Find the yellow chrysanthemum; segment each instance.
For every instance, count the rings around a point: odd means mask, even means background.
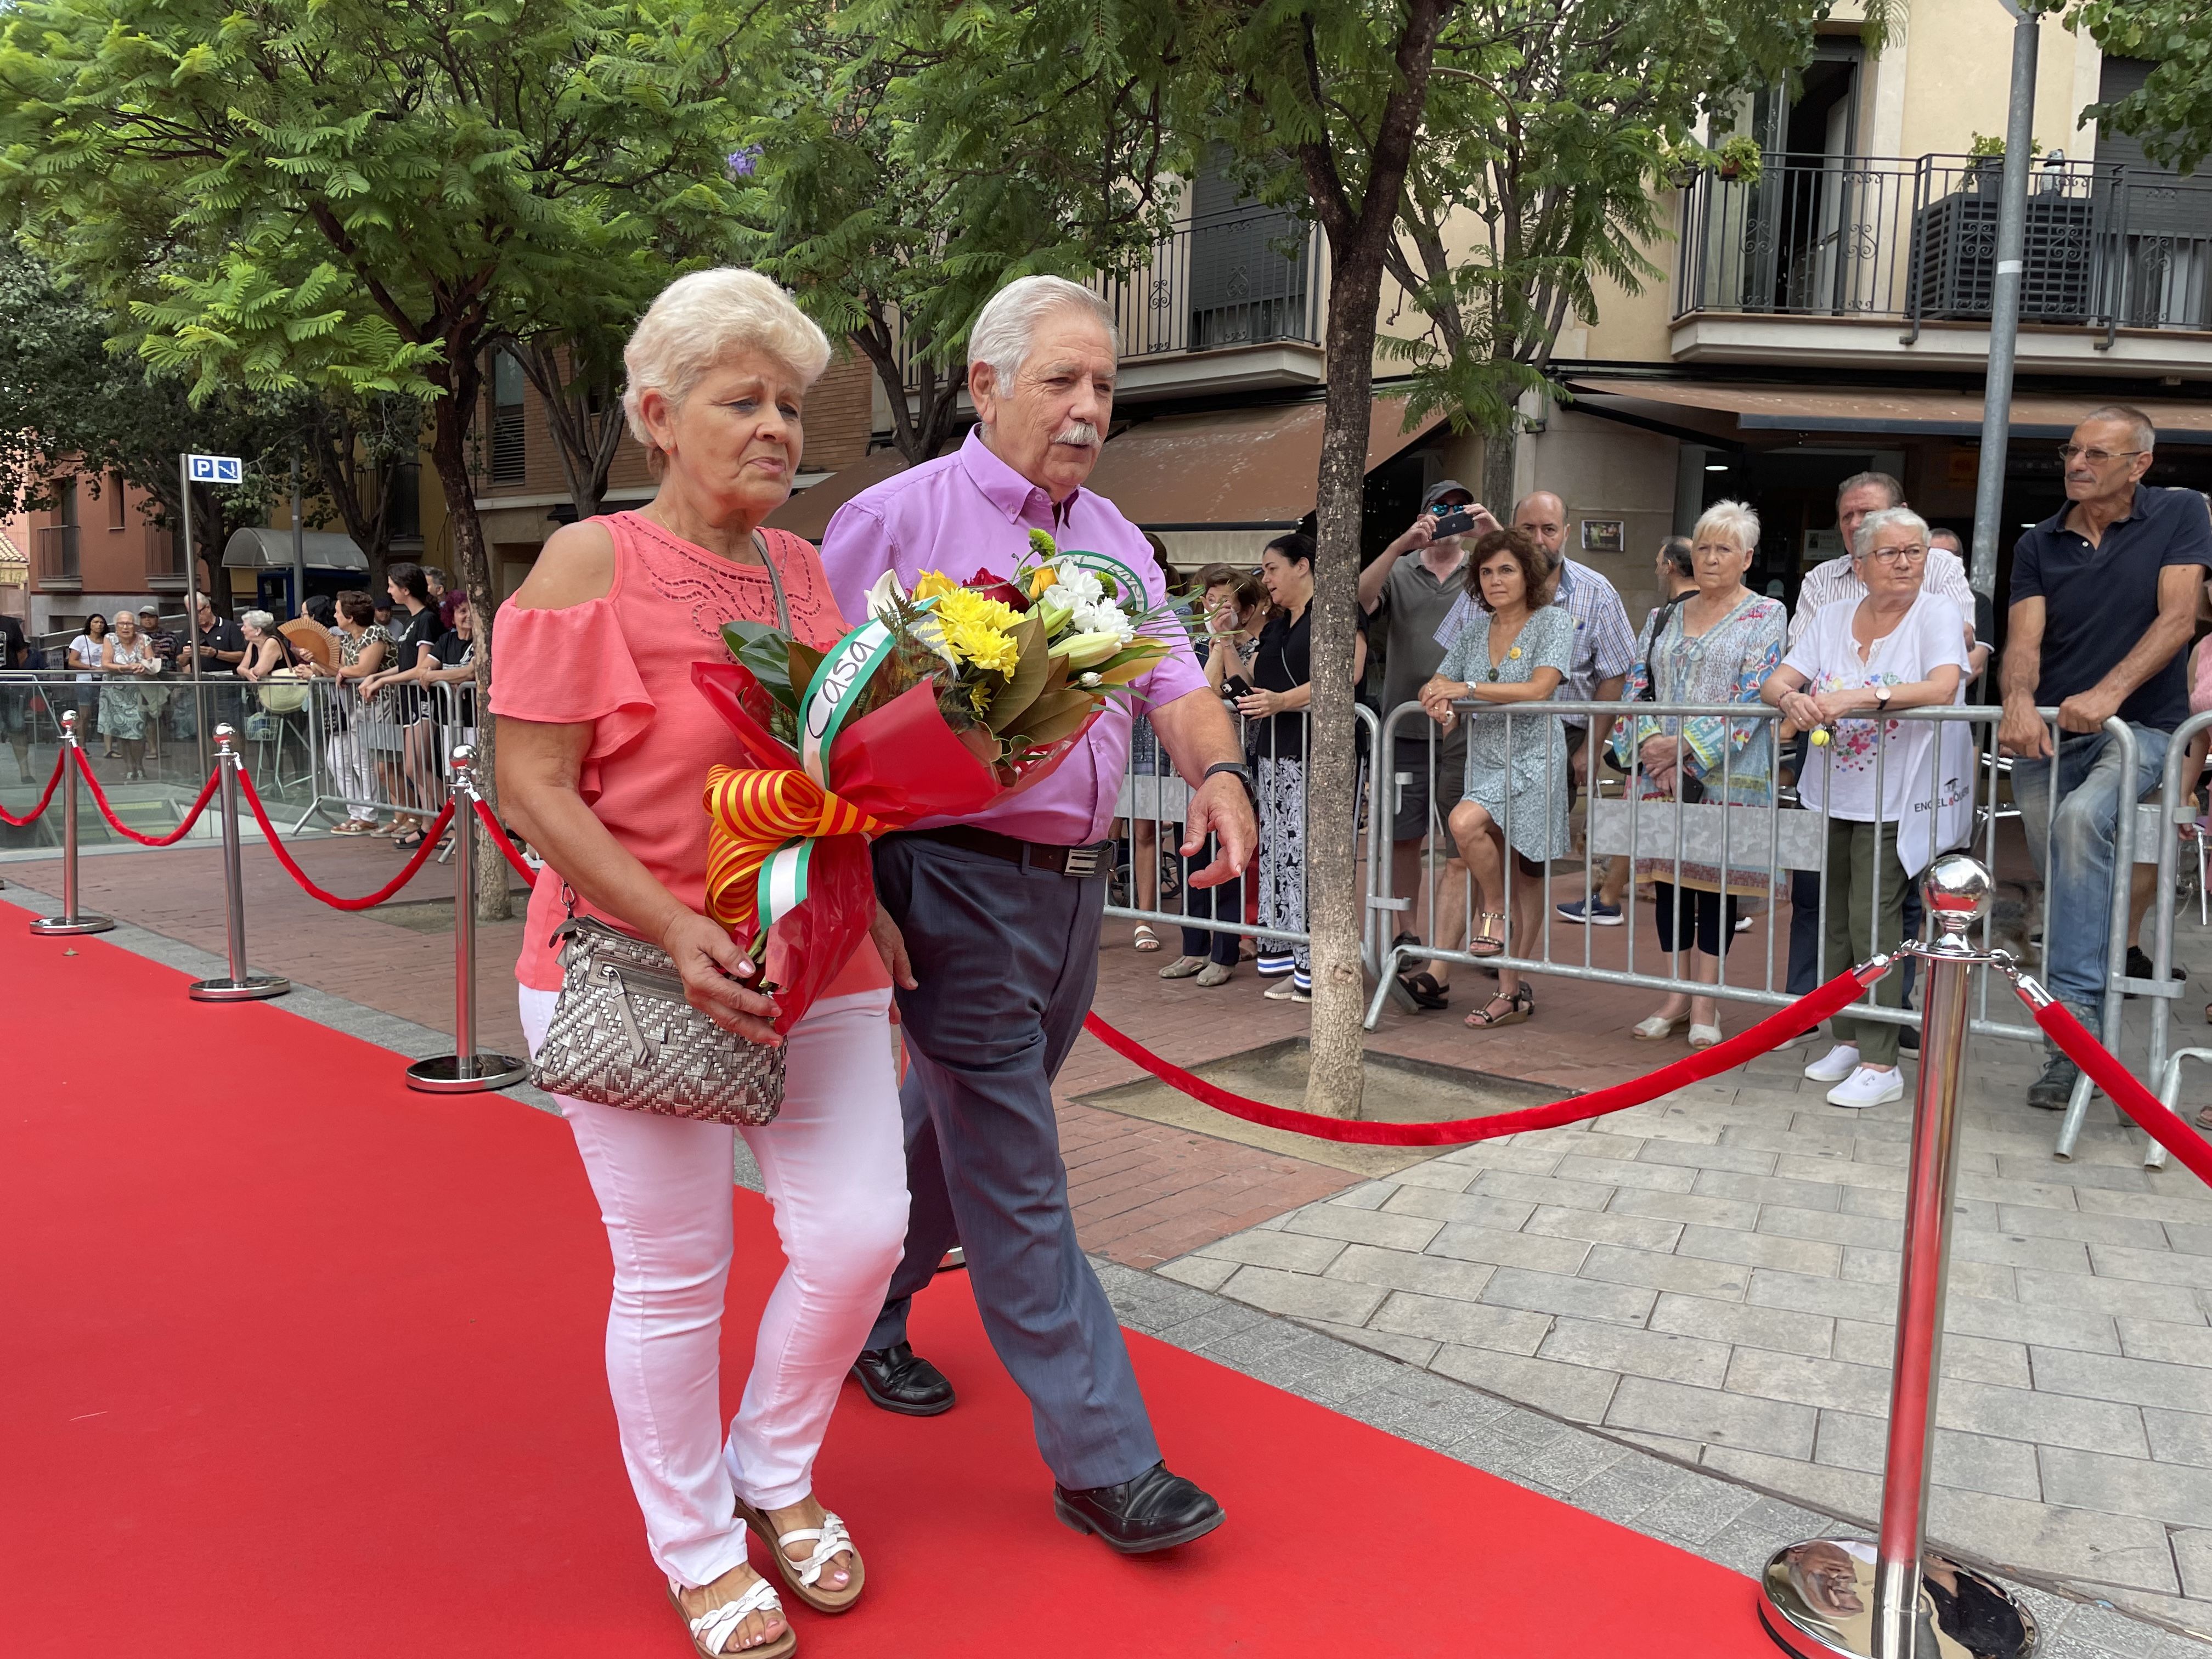
[[[955,588],[939,599],[933,613],[942,629],[946,647],[956,661],[988,672],[1011,673],[1018,663],[1019,651],[1010,632],[1022,619],[1011,607],[966,588]]]
[[[958,585],[940,572],[930,571],[919,577],[910,597],[917,604],[932,598],[954,594],[963,591]]]

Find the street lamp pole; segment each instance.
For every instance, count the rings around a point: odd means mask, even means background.
[[[2002,176],[1982,438],[1978,473],[1970,580],[1974,590],[1995,599],[1997,553],[2008,453],[2012,394],[2024,270],[2025,227],[2041,13],[2027,0],[2000,0],[2015,18],[2008,111]]]

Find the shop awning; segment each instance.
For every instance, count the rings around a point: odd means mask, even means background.
[[[886,447],[794,495],[764,520],[767,526],[785,530],[818,544],[836,509],[863,490],[903,471],[908,464],[897,448]]]
[[[1983,399],[1971,393],[1919,388],[1821,387],[1709,381],[1574,378],[1568,382],[1580,409],[1683,428],[1686,434],[1725,438],[1765,433],[1796,432],[1909,436],[1978,436],[1982,429]],[[2009,430],[2014,439],[2063,439],[2084,413],[2101,401],[2092,394],[2019,393],[2014,398]],[[2212,402],[2136,399],[2155,423],[2161,443],[2212,446]]]
[[[289,569],[293,568],[293,532],[289,529],[241,528],[234,532],[224,546],[221,565],[228,569]],[[366,573],[369,567],[365,554],[349,537],[337,532],[305,532],[302,539],[305,565],[311,569]]]
[[[1113,501],[1128,520],[1151,531],[1294,528],[1316,507],[1324,404],[1310,402],[1160,417],[1138,423],[1106,443],[1088,486]],[[1440,411],[1404,426],[1407,399],[1388,397],[1373,400],[1364,467],[1370,471],[1409,447],[1443,419]]]

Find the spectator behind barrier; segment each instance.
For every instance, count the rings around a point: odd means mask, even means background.
[[[0,683],[0,723],[15,758],[19,782],[27,784],[33,781],[29,757],[35,704],[43,696],[36,681],[21,679]],[[27,675],[33,672],[34,650],[19,628],[12,632],[0,632],[0,666],[15,674]]]
[[[2087,414],[2059,451],[2069,505],[2021,535],[2013,556],[1999,744],[2015,757],[2011,780],[2032,856],[2047,882],[2046,979],[2049,988],[2093,1034],[2102,1034],[2118,812],[2158,786],[2172,732],[2189,712],[2185,648],[2192,635],[2198,592],[2212,559],[2212,528],[2203,497],[2193,491],[2145,486],[2156,439],[2149,417],[2128,405],[2106,405]],[[2032,1106],[2063,1110],[2079,1073],[2055,1048],[2027,1097]],[[2123,776],[2121,751],[2104,727],[2117,717],[2135,733],[2135,775]],[[2037,708],[2058,706],[2057,748]]]
[[[1613,856],[1598,891],[1587,902],[1579,898],[1559,904],[1554,913],[1561,919],[1573,923],[1609,927],[1623,924],[1623,902],[1634,863],[1626,854]],[[1683,536],[1668,536],[1662,540],[1654,562],[1655,587],[1662,602],[1696,589],[1692,539]]]
[[[1778,601],[1753,592],[1741,580],[1757,550],[1760,524],[1756,512],[1740,501],[1723,501],[1705,511],[1692,535],[1696,592],[1653,614],[1639,641],[1640,659],[1627,689],[1631,702],[1647,698],[1662,704],[1753,702],[1781,659],[1786,614]],[[1617,722],[1611,746],[1642,799],[1766,807],[1772,802],[1774,754],[1771,721],[1640,714]],[[1723,954],[1734,942],[1737,896],[1771,897],[1772,872],[1759,865],[1718,866],[1687,856],[1638,859],[1636,877],[1652,881],[1659,948],[1670,955],[1673,976],[1717,983]],[[1710,1047],[1722,1039],[1716,999],[1675,994],[1632,1031],[1639,1040],[1663,1040],[1686,1023],[1692,1048]],[[1729,849],[1747,854],[1765,839],[1747,830],[1728,837]]]
[[[337,663],[328,670],[310,658],[303,659],[302,670],[311,677],[328,677],[337,681],[326,707],[327,755],[338,795],[349,802],[348,817],[332,829],[338,835],[378,834],[382,830],[374,805],[376,780],[369,744],[369,705],[360,697],[358,688],[383,667],[390,641],[375,621],[375,609],[368,594],[357,589],[340,592],[335,602]]]
[[[398,681],[405,681],[390,692],[388,705],[404,735],[404,750],[394,775],[406,805],[392,819],[393,848],[404,852],[421,845],[437,781],[425,769],[432,745],[423,708],[413,672],[446,631],[431,593],[428,572],[415,563],[401,562],[387,567],[386,589],[393,607],[392,621],[385,625],[391,648],[386,668],[363,683],[363,695],[381,696]]]
[[[127,609],[115,613],[113,629],[106,641],[101,661],[105,674],[100,696],[101,729],[111,744],[120,744],[126,767],[125,782],[143,781],[146,741],[151,718],[143,683],[161,672],[161,662],[149,641],[139,630],[136,613]]]
[[[1260,925],[1279,931],[1261,935],[1257,968],[1263,977],[1281,981],[1263,994],[1269,999],[1310,1002],[1310,948],[1282,935],[1305,932],[1306,721],[1310,699],[1310,635],[1314,540],[1294,532],[1271,542],[1261,553],[1261,580],[1276,609],[1261,632],[1252,665],[1253,689],[1236,699],[1237,709],[1253,726],[1251,740],[1258,750],[1255,778],[1259,825]],[[1354,684],[1364,672],[1366,641],[1363,631],[1355,636]]]
[[[75,701],[77,712],[77,738],[80,744],[88,744],[97,726],[98,684],[109,627],[107,617],[95,611],[86,618],[82,631],[69,641],[64,653],[68,667],[77,670]],[[101,758],[113,758],[112,738],[103,744]]]
[[[1829,605],[1803,630],[1762,690],[1763,700],[1782,710],[1790,731],[1825,732],[1830,740],[1813,748],[1797,787],[1806,807],[1827,812],[1826,957],[1830,973],[1890,951],[1904,938],[1907,886],[1937,852],[1959,843],[1971,829],[1972,743],[1964,726],[1887,718],[1897,710],[1953,703],[1960,690],[1968,657],[1964,619],[1951,598],[1924,587],[1928,526],[1907,507],[1873,512],[1860,523],[1852,556],[1866,598]],[[1830,1104],[1864,1109],[1903,1098],[1898,1065],[1899,1025],[1839,1015],[1832,1023],[1837,1043],[1803,1071],[1805,1077],[1827,1085]],[[1892,973],[1877,985],[1877,1002],[1893,1009],[1905,1004],[1903,975]]]
[[[1527,711],[1512,716],[1514,706],[1547,701],[1558,694],[1574,660],[1577,629],[1571,612],[1553,602],[1561,570],[1526,532],[1495,531],[1479,538],[1469,556],[1467,586],[1476,607],[1419,697],[1430,716],[1448,731],[1458,720],[1454,702],[1468,698],[1502,707],[1499,713],[1468,711],[1461,796],[1448,821],[1480,907],[1486,901],[1510,908],[1511,916],[1480,908],[1469,950],[1479,957],[1532,951],[1547,891],[1547,860],[1571,854],[1567,740],[1559,718]],[[1498,992],[1464,1022],[1478,1030],[1525,1022],[1534,1012],[1533,992],[1512,967],[1499,966]],[[1504,859],[1510,849],[1521,879],[1509,884]]]
[[[1252,656],[1269,606],[1265,589],[1255,574],[1216,562],[1200,570],[1195,583],[1200,595],[1200,612],[1206,635],[1206,672],[1216,691],[1225,691],[1229,679],[1241,677],[1249,685]],[[1242,935],[1188,926],[1182,930],[1182,956],[1158,971],[1164,981],[1194,979],[1199,987],[1210,988],[1228,981],[1240,959]],[[1231,923],[1245,920],[1245,878],[1241,876],[1212,887],[1193,888],[1190,877],[1212,862],[1219,849],[1209,835],[1197,853],[1182,857],[1182,899],[1186,915]]]

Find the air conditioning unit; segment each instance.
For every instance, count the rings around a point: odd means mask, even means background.
[[[2000,204],[1994,169],[1967,173],[1964,187],[1915,211],[1909,304],[1924,319],[1984,320],[1991,315]],[[2032,196],[2027,199],[2021,307],[2022,322],[2085,324],[2091,314],[2096,200],[2089,196]]]

